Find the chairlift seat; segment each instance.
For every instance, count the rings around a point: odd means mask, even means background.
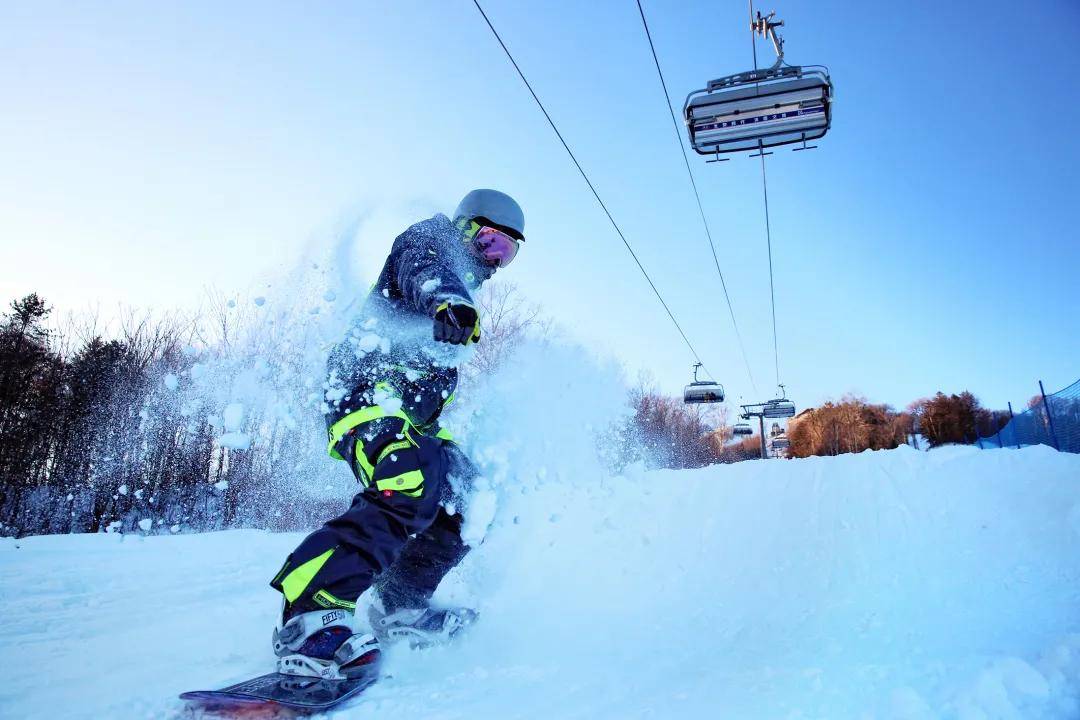
[[[790,448],[790,440],[785,437],[777,437],[772,440],[772,447],[777,450],[785,450]]]
[[[753,431],[750,425],[746,423],[738,423],[733,426],[732,430],[733,436],[748,436],[753,434]]]
[[[795,406],[793,402],[785,399],[775,399],[769,401],[762,406],[762,414],[764,418],[774,419],[777,418],[787,418],[795,416]]]
[[[707,381],[695,381],[685,387],[684,392],[684,403],[714,403],[723,402],[725,396],[723,386],[719,383]]]
[[[824,136],[831,125],[831,107],[833,88],[829,76],[822,70],[783,66],[779,68],[747,72],[711,81],[706,88],[689,94],[684,107],[684,118],[689,130],[690,142],[696,152],[705,155],[753,150],[815,140]]]

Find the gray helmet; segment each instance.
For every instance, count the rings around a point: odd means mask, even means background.
[[[510,235],[519,239],[524,239],[524,218],[522,209],[515,200],[508,195],[499,191],[488,189],[477,189],[468,193],[458,205],[453,218],[455,222],[463,218],[471,220],[482,219],[490,225],[505,231]]]

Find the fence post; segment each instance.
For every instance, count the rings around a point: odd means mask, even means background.
[[[1014,435],[1016,440],[1017,450],[1021,448],[1019,437],[1019,434],[1014,425]],[[1008,406],[1010,417],[1010,424],[1014,421],[1014,416],[1011,401],[1009,401]]]
[[[1048,403],[1042,381],[1039,379],[1039,384],[1045,411],[1047,416],[1049,429],[1054,449],[1060,451],[1059,445],[1056,437],[1056,433],[1054,427],[1052,415]]]

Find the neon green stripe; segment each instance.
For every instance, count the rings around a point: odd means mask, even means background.
[[[436,435],[436,438],[444,440],[453,442],[453,435],[445,428],[440,428]]]
[[[394,413],[388,413],[379,405],[369,407],[365,407],[348,414],[333,424],[328,431],[329,438],[328,451],[332,458],[343,460],[335,448],[338,442],[352,429],[362,424],[384,417],[397,417],[409,422],[408,417],[400,410]]]
[[[382,462],[388,456],[395,452],[412,447],[408,439],[403,439],[403,440],[392,443],[386,446],[379,455],[376,461],[376,465]]]
[[[300,596],[336,549],[332,548],[322,554],[300,565],[282,580],[282,591],[289,602],[293,602]]]
[[[355,454],[356,463],[360,471],[361,478],[366,488],[370,484],[370,480],[374,474],[374,467],[368,461],[366,455],[361,447]]]
[[[424,476],[420,470],[413,470],[397,476],[382,480],[377,481],[376,486],[380,491],[390,490],[404,494],[411,497],[417,497],[421,495],[423,491]]]
[[[350,611],[354,611],[356,606],[356,602],[351,602],[338,598],[325,590],[320,589],[313,597],[314,602],[322,607],[329,608],[337,608]]]

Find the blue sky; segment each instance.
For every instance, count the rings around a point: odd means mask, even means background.
[[[240,293],[304,261],[312,246],[357,213],[405,222],[452,206],[472,186],[494,186],[516,195],[526,210],[529,241],[507,275],[579,339],[636,370],[646,368],[672,393],[688,378],[692,358],[470,2],[343,3],[306,8],[286,3],[7,4],[0,11],[0,291],[6,299],[37,289],[59,308],[194,307],[209,285]],[[836,85],[834,126],[817,151],[768,158],[782,379],[800,407],[851,391],[897,405],[936,391],[971,390],[993,407],[1030,398],[1040,377],[1055,389],[1080,376],[1079,245],[1074,224],[1077,191],[1080,10],[1074,2],[1048,2],[1035,11],[1014,3],[895,3],[866,6],[789,0],[779,5],[790,63],[829,65]],[[756,399],[746,376],[634,2],[533,3],[487,0],[489,13],[712,372],[736,399]],[[759,166],[747,158],[711,166],[692,158],[761,397],[773,392],[772,342]],[[750,43],[743,3],[645,2],[660,59],[676,102],[709,79],[750,68]],[[357,281],[375,274],[375,259],[398,227],[387,219],[385,238],[367,237]]]

